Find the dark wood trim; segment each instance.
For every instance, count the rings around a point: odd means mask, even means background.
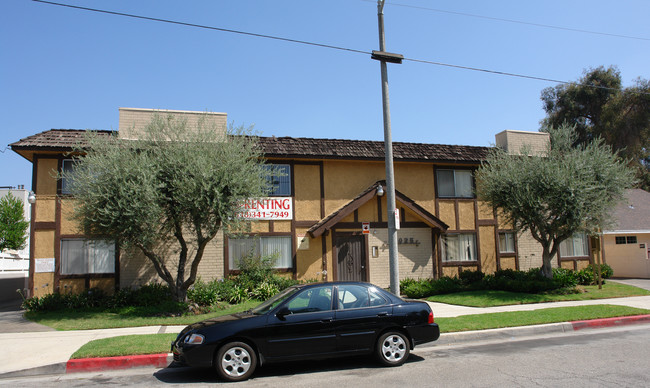
[[[370,280],[370,263],[369,259],[370,255],[369,238],[369,234],[362,234],[362,235],[364,239],[365,251],[364,260],[365,278],[364,282],[369,282]]]
[[[94,273],[92,274],[75,274],[61,275],[59,279],[97,279],[108,278],[112,278],[116,275],[113,273]]]
[[[333,262],[332,269],[332,281],[337,281],[338,279],[338,257],[337,259],[338,251],[336,245],[336,239],[337,233],[335,229],[331,229],[331,242],[332,262]]]
[[[473,266],[477,266],[479,261],[477,260],[474,260],[470,261],[452,261],[442,262],[442,266],[445,267],[462,267]]]
[[[312,226],[318,222],[319,221],[295,221],[295,226],[298,228],[308,228]]]
[[[458,199],[454,199],[454,203],[455,219],[455,223],[456,229],[460,229],[460,224],[459,205],[459,201]]]
[[[497,226],[498,224],[498,222],[496,220],[492,220],[484,219],[483,220],[477,219],[477,226]]]
[[[56,227],[56,222],[46,222],[40,221],[42,222],[33,222],[33,228],[36,230],[48,230],[55,229]]]
[[[325,209],[325,199],[324,168],[324,164],[321,160],[321,162],[319,162],[319,172],[320,194],[320,219],[322,219],[326,216]]]
[[[433,279],[437,279],[439,278],[438,269],[439,268],[437,250],[437,234],[436,232],[433,228],[430,230],[431,234],[431,243],[432,265],[432,277]]]
[[[61,272],[61,231],[62,205],[61,198],[57,197],[55,200],[55,224],[56,222],[55,231],[54,251],[55,263],[55,267],[53,287],[53,291],[56,293],[60,292],[59,287],[59,280]],[[56,184],[60,187],[60,181]],[[59,160],[59,170],[60,166],[61,160]]]
[[[481,237],[480,228],[478,224],[479,223],[478,208],[478,201],[473,199],[474,211],[474,219],[476,234],[476,246],[477,262],[478,262],[477,266],[477,270],[480,271],[482,270],[482,262]],[[472,178],[473,180],[473,175]]]
[[[328,281],[329,279],[329,272],[327,264],[327,237],[325,234],[320,236],[321,240],[322,256],[322,267],[325,272],[323,279],[324,281]]]
[[[361,230],[362,226],[362,222],[340,222],[336,224],[337,229],[348,229]],[[415,222],[400,222],[400,228],[431,228],[427,223],[421,222],[413,221]],[[370,228],[375,229],[384,228],[388,228],[388,222],[370,222]]]
[[[270,233],[274,232],[274,220],[268,220],[268,229]]]
[[[31,215],[30,224],[30,236],[29,259],[29,266],[28,293],[27,297],[33,297],[34,295],[35,260],[35,227],[36,209],[37,203],[33,203],[30,210]],[[31,188],[34,193],[38,193],[37,183],[36,177],[38,169],[38,159],[33,157],[32,170],[32,179]],[[37,202],[38,200],[38,194],[37,194]]]
[[[355,209],[353,212],[353,219],[354,223],[358,223],[359,222],[358,213],[358,209]]]

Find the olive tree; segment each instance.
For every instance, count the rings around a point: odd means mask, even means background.
[[[0,252],[8,249],[19,250],[25,247],[27,236],[27,229],[30,223],[24,219],[24,209],[23,202],[18,198],[9,193],[0,199]]]
[[[574,147],[576,134],[573,127],[565,125],[556,128],[549,128],[550,142],[545,154],[541,156],[532,155],[525,146],[517,156],[495,147],[476,173],[477,197],[502,212],[506,220],[519,232],[530,231],[533,238],[541,244],[543,264],[541,270],[544,276],[552,278],[551,259],[557,254],[561,242],[578,232],[593,233],[609,224],[611,209],[622,197],[626,188],[630,187],[633,181],[633,173],[619,157],[600,139]]]
[[[263,159],[255,138],[249,129],[231,127],[224,131],[211,126],[204,117],[196,126],[189,126],[186,121],[177,117],[159,114],[154,117],[136,141],[90,132],[83,145],[78,149],[74,172],[69,173],[70,189],[76,202],[73,216],[78,222],[83,233],[91,239],[113,240],[122,248],[139,250],[151,263],[162,280],[170,286],[177,301],[185,301],[188,288],[196,281],[198,267],[208,243],[223,229],[240,230],[242,220],[238,216],[240,203],[247,199],[260,197],[267,189],[266,171],[262,168]]]

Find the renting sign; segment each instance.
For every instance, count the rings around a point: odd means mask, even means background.
[[[267,198],[249,199],[242,203],[240,216],[246,219],[255,220],[291,220],[293,217],[293,205],[292,198],[288,197],[265,197]]]

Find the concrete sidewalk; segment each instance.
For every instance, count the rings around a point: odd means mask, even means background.
[[[0,343],[6,349],[11,349],[12,357],[6,357],[0,365],[0,378],[25,375],[66,373],[66,365],[72,354],[87,342],[97,339],[123,335],[169,333],[178,333],[185,326],[155,326],[115,329],[64,331],[53,331],[49,328],[28,321],[22,318],[22,312],[15,312],[10,316],[0,315]],[[650,309],[650,296],[633,297],[582,301],[559,302],[479,308],[451,305],[430,302],[436,318],[510,311],[526,311],[557,307],[603,304],[610,304]],[[512,337],[518,334],[528,336],[536,333],[559,332],[575,329],[570,323],[559,323],[517,328],[499,329],[460,333],[443,334],[437,343],[452,343],[483,340],[503,336]],[[614,319],[608,321],[600,319],[598,325],[614,325],[631,323],[631,319]],[[164,360],[169,360],[168,355],[157,355]],[[650,322],[650,317],[645,317],[641,322]],[[123,363],[140,361],[120,360]],[[20,332],[20,327],[26,328]]]

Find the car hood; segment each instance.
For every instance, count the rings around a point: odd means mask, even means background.
[[[186,329],[195,330],[221,324],[228,322],[237,321],[257,316],[248,312],[239,313],[221,316],[198,322],[188,326]]]

